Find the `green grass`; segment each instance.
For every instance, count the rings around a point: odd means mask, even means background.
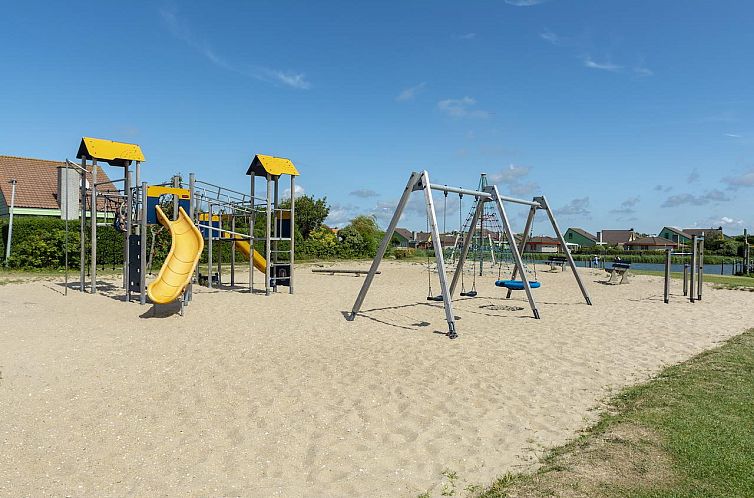
[[[705,273],[703,277],[704,282],[707,283],[718,284],[719,287],[724,288],[754,288],[754,277],[710,274]],[[631,270],[631,273],[641,275],[664,276],[664,272],[660,271],[642,270]],[[683,279],[683,274],[679,272],[671,273],[671,278],[676,279]]]
[[[543,459],[543,466],[534,474],[507,474],[478,496],[486,498],[525,496],[737,497],[754,496],[754,328],[722,346],[704,353],[682,364],[667,368],[651,382],[626,389],[612,400],[611,409],[591,428],[571,443],[550,451]]]

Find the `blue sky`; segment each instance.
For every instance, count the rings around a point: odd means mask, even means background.
[[[326,196],[333,207],[330,223],[341,226],[358,213],[374,214],[384,226],[411,170],[428,169],[434,182],[474,188],[483,171],[509,196],[546,195],[564,227],[629,228],[656,234],[663,225],[724,226],[729,234],[753,223],[752,198],[754,191],[754,28],[754,3],[747,1],[488,0],[484,1],[318,2],[266,1],[227,2],[14,2],[4,5],[0,28],[0,153],[54,159],[73,158],[81,135],[140,143],[148,159],[144,169],[148,181],[162,181],[174,173],[195,171],[200,179],[246,190],[245,168],[256,152],[290,157],[301,170],[300,184],[307,194]],[[418,193],[401,224],[417,230],[426,225]],[[458,224],[458,198],[449,198],[448,230]],[[513,209],[512,220],[520,228],[523,211]],[[534,231],[548,232],[543,222]]]

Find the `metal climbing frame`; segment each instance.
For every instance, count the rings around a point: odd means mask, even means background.
[[[477,208],[474,213],[471,226],[475,226],[484,209],[484,202],[493,202],[501,218],[506,236],[509,241],[516,241],[505,208],[506,202],[531,206],[527,225],[530,229],[535,212],[540,209],[547,211],[549,220],[565,251],[570,267],[588,306],[592,304],[590,297],[576,269],[575,264],[555,218],[544,196],[536,197],[531,201],[502,196],[495,185],[490,185],[479,191],[451,187],[430,183],[428,171],[412,172],[383,239],[347,320],[352,321],[358,314],[402,214],[412,192],[420,190],[424,191],[427,214],[430,221],[430,228],[448,329],[448,338],[457,338],[456,324],[452,304],[452,297],[455,290],[465,262],[473,236],[473,231],[469,231],[466,235],[459,259],[450,286],[447,282],[443,252],[441,247],[436,215],[431,190],[474,196],[477,201]],[[539,320],[540,316],[524,267],[519,247],[514,243],[509,243],[514,261],[514,275],[519,273],[534,317]],[[521,245],[523,249],[526,235]]]

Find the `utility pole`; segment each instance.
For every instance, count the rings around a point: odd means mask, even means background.
[[[11,197],[11,201],[9,207],[9,218],[8,237],[6,246],[5,257],[5,266],[8,266],[11,249],[12,235],[13,223],[15,200],[15,195],[17,182],[14,178],[9,181],[12,187]]]

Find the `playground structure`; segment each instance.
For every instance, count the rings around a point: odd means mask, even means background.
[[[566,258],[587,305],[592,305],[591,299],[576,269],[575,264],[552,211],[544,196],[535,197],[530,201],[502,196],[495,185],[488,185],[481,191],[450,187],[431,183],[428,171],[419,172],[412,172],[367,275],[348,317],[349,321],[353,321],[358,314],[402,214],[412,192],[423,190],[442,296],[435,300],[443,302],[446,320],[448,325],[448,337],[452,339],[457,337],[456,322],[452,304],[452,298],[462,272],[475,230],[469,230],[466,234],[450,286],[448,285],[436,214],[432,192],[434,190],[461,195],[473,196],[477,202],[470,226],[476,227],[479,219],[482,215],[486,202],[493,202],[502,221],[504,231],[508,241],[516,241],[505,208],[505,202],[526,205],[530,207],[524,231],[519,245],[510,243],[514,266],[509,285],[504,285],[508,290],[507,299],[513,290],[525,290],[534,319],[539,319],[540,315],[521,255],[525,247],[537,210],[544,210],[565,252]]]
[[[691,242],[691,252],[682,252],[674,253],[673,249],[666,249],[666,253],[664,273],[664,303],[670,303],[671,273],[672,260],[673,256],[684,256],[690,258],[688,262],[684,263],[683,272],[683,295],[689,297],[689,302],[693,303],[702,300],[704,274],[704,236],[693,235]]]
[[[141,164],[145,159],[139,145],[83,137],[77,155],[80,165],[66,160],[66,178],[73,171],[80,176],[79,202],[80,258],[79,291],[86,289],[86,228],[88,215],[91,241],[89,253],[90,293],[97,293],[97,227],[110,224],[101,222],[97,210],[97,200],[103,198],[120,203],[114,222],[117,229],[124,233],[123,262],[123,285],[128,303],[136,293],[142,306],[148,299],[155,304],[165,304],[180,300],[181,314],[192,298],[192,285],[200,279],[200,259],[207,248],[207,285],[222,284],[222,256],[213,257],[213,243],[231,243],[231,288],[235,286],[235,249],[249,258],[249,292],[254,293],[254,267],[265,274],[265,294],[269,295],[283,284],[293,293],[295,182],[298,172],[290,160],[261,154],[254,156],[246,174],[250,176],[250,193],[243,193],[197,180],[192,172],[189,176],[189,185],[184,185],[178,175],[169,183],[153,185],[141,181]],[[146,286],[148,226],[158,224],[167,228],[171,236],[170,250],[154,281]],[[124,168],[124,176],[109,183],[124,183],[121,191],[98,192],[97,167],[100,162]],[[290,175],[290,206],[281,207],[279,183],[283,175]],[[257,177],[266,179],[265,197],[254,197]],[[236,219],[240,216],[247,221],[248,233],[236,232]],[[264,236],[253,235],[257,216],[263,218]],[[66,241],[65,270],[66,295],[68,287],[68,246]],[[70,210],[67,205],[64,214],[67,242]],[[172,197],[172,220],[163,208],[169,205]],[[154,255],[154,233],[148,260]],[[264,256],[254,249],[256,242],[261,245]],[[86,181],[86,174],[91,174],[92,183]],[[63,195],[68,200],[67,189]]]

